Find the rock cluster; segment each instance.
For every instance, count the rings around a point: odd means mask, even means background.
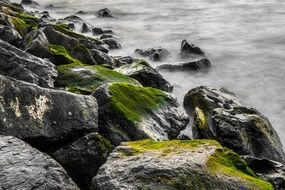
[[[190,90],[184,101],[185,111],[179,104],[175,97],[171,93],[174,87],[159,73],[160,70],[177,71],[208,71],[212,64],[200,48],[184,40],[181,45],[180,64],[161,65],[157,70],[144,60],[129,56],[112,56],[107,54],[114,49],[123,48],[114,31],[92,26],[77,15],[89,14],[82,11],[61,19],[52,18],[47,11],[37,11],[27,12],[22,5],[4,0],[0,0],[0,158],[0,189],[64,189],[68,190],[89,189],[212,189],[285,189],[284,154],[283,149],[277,134],[266,117],[254,109],[242,106],[235,96],[228,92],[209,87],[200,87]],[[163,61],[171,56],[165,48],[151,48],[149,49],[137,49],[136,53],[153,61]],[[195,140],[181,134],[189,122],[189,117],[195,117],[192,128]],[[101,9],[94,14],[101,19],[115,19],[109,9]],[[21,4],[37,8],[39,4],[32,0],[23,0]],[[53,9],[53,4],[46,8]]]

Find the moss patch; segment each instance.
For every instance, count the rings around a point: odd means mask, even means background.
[[[70,53],[65,49],[65,47],[58,45],[50,45],[49,48],[50,52],[54,55],[56,60],[55,59],[55,64],[60,65],[68,64],[73,63],[81,65],[82,63],[78,60],[72,57]]]
[[[28,32],[28,26],[24,20],[19,18],[13,17],[11,16],[10,18],[12,23],[17,31],[19,32],[22,37],[26,36]]]
[[[97,136],[99,140],[99,146],[102,152],[111,152],[115,148],[109,141],[99,134]]]
[[[121,82],[128,83],[136,85],[140,85],[137,81],[133,79],[112,70],[101,66],[94,66],[84,65],[80,63],[73,63],[75,64],[64,65],[58,66],[57,69],[59,73],[60,86],[68,87],[69,91],[82,93],[83,92],[87,93],[87,95],[89,91],[89,94],[95,91],[100,85],[110,83],[117,82]]]
[[[207,165],[211,172],[215,173],[220,173],[231,176],[240,178],[241,179],[248,182],[250,184],[252,184],[252,189],[257,189],[272,190],[274,189],[270,183],[264,181],[256,176],[252,170],[248,167],[244,160],[241,159],[238,154],[237,154],[230,150],[226,148],[220,148],[222,149],[217,149],[215,153],[209,158]]]
[[[115,70],[123,74],[127,75],[131,75],[135,72],[141,70],[145,68],[152,67],[149,64],[149,63],[142,59],[141,59],[131,64],[124,65],[116,69]]]
[[[112,97],[111,103],[117,115],[122,115],[126,118],[131,122],[140,122],[143,116],[147,115],[153,111],[158,109],[164,105],[168,102],[169,98],[165,92],[153,88],[149,88],[138,86],[136,86],[124,83],[115,83],[109,86],[109,90]]]

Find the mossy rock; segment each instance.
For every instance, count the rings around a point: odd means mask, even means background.
[[[100,85],[109,83],[118,82],[123,82],[132,84],[137,85],[141,85],[137,81],[133,79],[112,70],[101,66],[93,66],[85,65],[77,61],[76,61],[71,64],[58,66],[57,68],[59,75],[57,82],[57,86],[66,87],[70,92],[89,94],[93,93]],[[68,59],[71,61],[73,59]]]
[[[273,186],[269,183],[257,177],[254,173],[240,157],[240,156],[228,149],[223,147],[217,142],[213,140],[176,140],[159,142],[148,139],[146,140],[122,143],[109,157],[107,161],[100,169],[96,177],[93,178],[93,187],[98,189],[111,187],[114,188],[126,187],[128,189],[150,189],[155,190],[164,189],[169,190],[192,189],[227,189],[262,190],[274,190]],[[124,168],[123,172],[120,168]]]
[[[111,83],[113,84],[104,85],[98,88],[94,95],[97,99],[99,106],[99,120],[101,128],[99,129],[112,142],[117,145],[123,141],[136,140],[148,138],[152,138],[156,140],[164,140],[176,138],[179,135],[180,131],[184,129],[188,123],[188,118],[184,112],[179,107],[179,105],[171,95],[167,93],[157,89],[124,83]]]
[[[50,45],[49,49],[51,53],[52,53],[54,57],[53,56],[52,62],[57,65],[62,65],[74,63],[75,64],[81,65],[82,63],[77,59],[73,57],[72,56],[68,50],[64,47],[59,45]]]

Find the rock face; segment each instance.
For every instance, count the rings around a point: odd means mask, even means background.
[[[39,86],[51,88],[54,86],[54,81],[57,75],[57,73],[53,64],[47,60],[44,60],[31,55],[1,40],[0,41],[0,74],[11,77],[21,80],[39,85]]]
[[[27,144],[20,140],[13,137],[7,136],[0,136],[0,152],[1,156],[0,165],[0,189],[7,189],[11,190],[22,189],[28,189],[51,190],[55,189],[70,190],[80,190],[77,186],[71,179],[60,165],[50,157],[31,147]]]
[[[185,97],[184,102],[184,106],[189,113],[193,116],[194,110],[196,115],[194,123],[192,127],[194,138],[210,138],[218,140],[222,145],[234,150],[238,153],[244,155],[251,155],[260,158],[270,159],[284,163],[285,157],[281,143],[278,135],[266,117],[254,109],[241,106],[237,99],[232,95],[210,87],[198,87],[198,88],[190,90]]]
[[[105,138],[100,135],[95,133],[91,133],[79,139],[73,143],[62,148],[58,150],[52,154],[55,159],[65,168],[68,173],[74,180],[78,184],[81,189],[89,189],[92,179],[96,174],[100,166],[104,164],[108,156],[114,148]]]
[[[201,59],[201,60],[186,62],[187,63],[182,63],[175,65],[171,64],[167,64],[161,65],[157,67],[159,71],[160,70],[177,71],[207,71],[211,68],[211,64],[209,60],[207,59]]]
[[[152,88],[147,88],[139,86],[136,86],[124,83],[114,83],[102,86],[93,94],[97,99],[99,106],[99,133],[104,134],[104,136],[114,144],[118,145],[124,141],[136,140],[150,138],[157,140],[164,140],[176,138],[189,122],[188,118],[179,106],[175,99],[165,92]]]
[[[114,70],[135,79],[139,81],[143,86],[156,88],[164,91],[171,92],[173,91],[173,86],[167,81],[158,73],[158,71],[153,68],[152,68],[150,64],[143,60],[138,60],[134,62],[135,63],[125,65]]]
[[[0,135],[11,135],[27,141],[33,146],[44,150],[55,147],[60,145],[61,142],[81,136],[88,132],[97,131],[97,105],[96,101],[93,97],[76,95],[65,92],[41,88],[35,85],[6,78],[0,75],[0,128]]]
[[[93,190],[123,190],[132,189],[136,190],[143,189],[149,189],[156,190],[163,189],[170,190],[193,189],[226,189],[237,190],[242,189],[246,190],[257,189],[273,189],[271,184],[258,178],[240,157],[233,152],[221,146],[215,141],[208,140],[190,141],[185,140],[181,141],[179,140],[160,142],[155,142],[148,140],[124,143],[120,146],[116,148],[114,152],[110,155],[106,163],[100,169],[96,177],[93,178],[92,187]]]
[[[254,157],[246,156],[244,158],[248,165],[256,174],[257,175],[265,180],[270,182],[275,188],[277,190],[284,190],[285,188],[285,166],[282,164],[281,163],[270,160],[264,159],[259,159]]]
[[[40,29],[30,32],[27,36],[26,36],[24,44],[25,44],[24,50],[29,53],[38,57],[45,58],[50,58],[51,56],[49,49],[50,44],[44,32]]]
[[[152,48],[148,49],[136,49],[135,52],[136,53],[144,57],[147,57],[154,61],[161,61],[167,58],[170,54],[167,49],[163,48]]]
[[[110,10],[106,8],[104,8],[99,10],[95,13],[98,17],[113,17]]]
[[[0,25],[0,39],[9,43],[13,45],[18,46],[21,44],[22,37],[21,36],[16,30],[9,26],[6,26]]]
[[[182,58],[186,58],[191,56],[192,54],[201,55],[205,55],[203,51],[198,47],[193,44],[188,42],[187,40],[183,40],[181,44],[181,50],[180,54]]]
[[[61,87],[66,87],[68,91],[79,92],[85,94],[91,94],[96,91],[96,90],[100,85],[115,82],[123,82],[136,85],[140,85],[140,83],[134,79],[112,70],[101,66],[92,66],[73,64],[67,65],[58,66],[59,76],[56,82],[56,86]]]

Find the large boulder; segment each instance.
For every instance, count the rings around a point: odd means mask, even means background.
[[[91,182],[92,178],[96,175],[98,170],[106,161],[108,156],[114,148],[110,143],[110,142],[100,135],[95,133],[91,133],[77,140],[71,144],[63,147],[58,150],[52,154],[55,159],[63,166],[74,181],[78,184],[81,189],[89,189]]]
[[[57,73],[53,64],[47,60],[38,58],[19,49],[1,40],[0,41],[0,74],[11,77],[21,80],[39,85],[39,86],[51,88],[54,86],[54,81],[57,76]]]
[[[21,44],[22,38],[21,36],[16,30],[9,26],[0,25],[0,39],[5,41],[13,45],[18,47]]]
[[[0,189],[10,189],[8,190],[25,189],[52,190],[56,189],[69,190],[80,190],[77,186],[67,174],[65,170],[55,161],[51,158],[45,154],[33,148],[24,142],[14,137],[8,136],[0,136],[0,153],[1,157],[0,162]]]
[[[114,70],[135,79],[139,81],[143,86],[156,88],[164,91],[171,92],[173,91],[173,85],[172,85],[161,76],[156,69],[152,68],[150,64],[143,60],[138,60],[131,64],[127,64],[116,69]]]
[[[62,91],[41,88],[35,85],[15,80],[10,78],[6,78],[0,75],[0,128],[0,135],[9,135],[17,137],[28,142],[33,146],[43,150],[45,150],[59,146],[63,143],[79,137],[87,133],[92,132],[97,130],[98,113],[97,110],[97,103],[94,97],[88,96],[82,96],[69,93]]]
[[[150,138],[157,140],[167,140],[176,138],[187,125],[189,120],[187,116],[179,106],[177,102],[170,94],[153,88],[137,86],[125,83],[114,83],[100,86],[94,95],[97,99],[99,106],[99,133],[103,134],[107,138],[114,144],[117,145],[124,141],[136,140]]]
[[[193,116],[195,113],[195,120],[192,129],[194,138],[209,138],[218,140],[222,145],[234,150],[238,153],[244,155],[251,155],[260,158],[269,159],[285,163],[285,155],[278,135],[266,117],[256,110],[252,108],[243,107],[235,97],[227,92],[204,86],[206,87],[200,87],[190,90],[186,95],[184,99],[184,106],[188,113]]]
[[[56,87],[65,87],[68,91],[77,92],[85,94],[92,94],[100,85],[105,84],[116,82],[124,82],[136,85],[140,85],[140,83],[134,79],[112,70],[101,66],[93,66],[74,64],[70,64],[68,65],[63,65],[58,67],[59,75],[56,82]]]
[[[201,71],[206,72],[211,68],[211,64],[209,60],[207,59],[199,59],[201,60],[187,62],[183,63],[175,64],[164,64],[157,67],[158,70],[176,71],[181,71],[185,72],[190,71]]]
[[[107,190],[111,189],[115,190],[124,189],[149,189],[156,190],[163,189],[170,190],[193,189],[207,189],[244,190],[261,189],[274,190],[273,186],[269,183],[257,177],[241,158],[235,153],[223,147],[215,141],[211,140],[177,140],[161,142],[155,142],[151,140],[143,140],[145,141],[130,142],[124,143],[120,146],[116,148],[114,152],[110,155],[106,163],[100,169],[97,175],[93,179],[91,190]]]
[[[148,57],[150,59],[154,61],[160,61],[164,60],[168,57],[169,57],[170,54],[167,49],[163,48],[150,48],[148,49],[136,49],[135,52],[136,53],[144,57]]]
[[[49,49],[50,44],[45,34],[42,30],[43,29],[36,29],[38,30],[34,30],[27,35],[24,41],[24,50],[29,53],[38,57],[45,58],[50,58],[52,55]]]
[[[259,159],[255,157],[247,156],[244,157],[244,159],[247,163],[250,168],[256,173],[256,175],[264,179],[264,180],[268,181],[274,186],[276,190],[284,190],[285,188],[285,166],[281,163],[274,161],[266,159]]]

